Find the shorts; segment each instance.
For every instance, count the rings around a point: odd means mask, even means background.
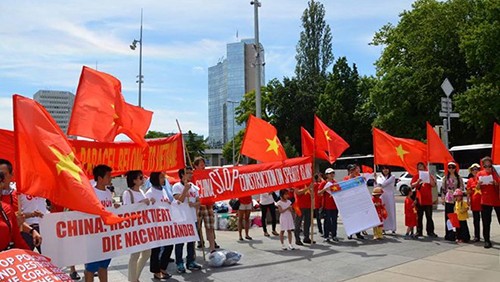
[[[240,204],[239,209],[240,210],[244,211],[247,210],[251,211],[252,209],[252,204]]]
[[[89,272],[93,273],[97,272],[99,268],[102,268],[107,269],[109,266],[111,259],[107,259],[107,260],[98,261],[85,264],[85,270]]]
[[[204,224],[206,229],[215,229],[215,224],[214,213],[211,205],[209,206],[202,205],[199,207],[198,214],[198,220],[199,222]]]

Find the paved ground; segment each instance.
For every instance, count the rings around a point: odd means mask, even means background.
[[[495,219],[492,225],[492,239],[494,246],[490,249],[483,249],[483,243],[457,245],[443,240],[444,230],[443,207],[439,206],[433,217],[436,225],[436,233],[442,238],[430,239],[425,237],[419,240],[404,240],[401,234],[405,232],[403,215],[398,217],[398,231],[396,236],[388,236],[382,241],[373,241],[370,234],[368,240],[348,240],[345,235],[342,224],[339,223],[341,242],[333,244],[323,243],[315,233],[317,244],[302,247],[298,250],[290,251],[281,251],[278,237],[264,237],[260,228],[251,229],[252,241],[238,242],[237,232],[225,231],[217,231],[217,242],[224,248],[241,252],[243,257],[237,266],[210,269],[205,262],[203,270],[191,273],[190,271],[182,275],[175,273],[175,264],[170,264],[168,270],[174,276],[167,281],[348,281],[385,281],[389,280],[422,281],[498,281],[500,274],[500,227]],[[127,281],[127,271],[128,255],[112,259],[109,271],[109,281]],[[141,281],[152,281],[148,263],[142,272]],[[403,214],[403,204],[397,203],[398,216]],[[203,263],[201,251],[197,251],[199,263]],[[473,232],[472,220],[469,219],[469,229]],[[82,266],[77,266],[78,271],[82,274]]]

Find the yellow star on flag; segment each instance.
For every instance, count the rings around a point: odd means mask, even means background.
[[[328,130],[325,130],[324,135],[325,133],[325,139],[326,137],[327,141],[331,141],[332,140],[328,133]]]
[[[404,150],[401,144],[397,147],[395,147],[397,154],[401,159],[402,160],[404,160],[404,155],[409,153],[408,151]]]
[[[112,125],[113,125],[117,124],[115,122],[118,118],[119,120],[119,117],[116,113],[115,109],[115,105],[113,104],[111,104],[111,108],[113,109],[113,120]]]
[[[266,151],[266,152],[273,151],[274,151],[277,156],[279,154],[278,151],[278,150],[280,146],[279,143],[277,136],[273,136],[275,137],[271,140],[266,138],[266,142],[267,141],[269,145]]]
[[[49,148],[53,153],[59,160],[59,161],[56,165],[57,170],[58,174],[59,175],[63,170],[67,172],[76,180],[81,183],[82,183],[81,177],[80,174],[82,172],[81,168],[77,166],[74,162],[75,158],[73,152],[67,155],[62,154],[60,151],[55,148],[51,146],[49,146]]]
[[[474,189],[474,195],[478,194],[481,195],[482,195],[481,189],[475,188]]]

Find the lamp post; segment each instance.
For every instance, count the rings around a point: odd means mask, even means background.
[[[232,151],[233,166],[235,163],[235,104],[239,104],[239,102],[235,101],[227,100],[227,104],[228,103],[232,104],[233,113],[232,126],[232,132],[233,138],[232,143],[232,147],[233,153]]]
[[[135,50],[137,46],[137,43],[139,43],[139,71],[138,80],[135,82],[139,84],[138,100],[138,106],[141,107],[141,92],[143,80],[142,71],[142,49],[143,43],[142,39],[143,23],[143,9],[141,9],[141,16],[140,35],[140,39],[138,40],[134,39],[130,47],[133,50]]]
[[[249,3],[254,6],[254,23],[255,43],[256,59],[255,63],[256,75],[256,87],[255,91],[256,107],[256,117],[261,118],[261,69],[262,65],[261,58],[261,51],[259,39],[259,29],[258,12],[258,8],[261,7],[261,3],[257,0],[254,0]]]

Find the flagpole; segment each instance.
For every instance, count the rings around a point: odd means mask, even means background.
[[[314,212],[315,200],[314,181],[315,161],[316,143],[316,139],[314,139],[313,145],[312,164],[312,183],[313,187],[311,195],[311,226],[310,230],[311,236],[311,246],[314,242]],[[315,128],[313,128],[313,132],[315,132]],[[318,210],[318,218],[319,216],[319,208]],[[314,125],[315,127],[315,122]]]
[[[184,141],[183,134],[182,136],[182,131],[179,124],[178,120],[176,118],[176,124],[177,122],[178,129],[181,134],[183,146],[185,153],[184,155],[186,156],[187,154],[188,161],[190,166],[193,167],[193,165],[190,157],[189,152],[187,149],[187,146],[185,142]]]

